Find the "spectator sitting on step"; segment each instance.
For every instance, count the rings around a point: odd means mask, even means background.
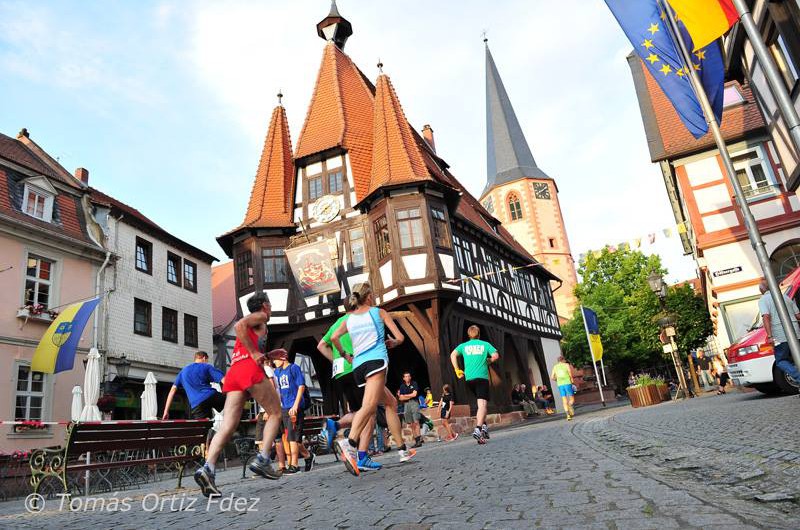
[[[538,386],[534,398],[534,402],[549,415],[554,414],[554,411],[549,400],[545,397],[546,387],[544,386]]]
[[[522,404],[529,416],[532,415],[539,415],[534,398],[531,392],[524,383],[520,385],[520,393],[522,397]]]

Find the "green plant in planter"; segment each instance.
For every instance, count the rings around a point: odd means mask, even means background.
[[[653,385],[661,385],[665,384],[663,378],[659,377],[652,377],[647,374],[642,374],[637,377],[634,387],[639,387]]]

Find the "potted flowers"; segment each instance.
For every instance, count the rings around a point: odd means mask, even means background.
[[[104,419],[110,419],[112,413],[116,406],[116,397],[112,394],[105,394],[99,398],[97,404],[98,409],[103,413]]]
[[[668,388],[664,381],[661,377],[652,377],[646,374],[637,377],[634,385],[627,388],[628,395],[634,408],[648,406],[660,403],[668,398],[669,394]]]

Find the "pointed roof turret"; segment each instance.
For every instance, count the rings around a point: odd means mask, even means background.
[[[545,179],[550,178],[537,166],[506,91],[488,46],[487,39],[484,38],[486,63],[486,110],[487,132],[487,183],[482,196],[495,186],[525,177]]]
[[[338,47],[343,50],[348,38],[353,33],[351,23],[339,14],[335,0],[332,0],[329,14],[321,21],[317,25],[317,32],[319,37],[332,42]]]
[[[347,55],[331,42],[325,47],[316,83],[304,124],[299,137],[295,154],[296,160],[334,148],[339,147],[346,149],[350,159],[357,196],[362,198],[369,185],[370,177],[373,121],[373,86]]]
[[[293,198],[294,167],[291,142],[286,114],[283,106],[279,104],[273,111],[261,156],[243,225],[249,227],[283,227],[292,226],[292,208],[290,202]],[[279,101],[283,96],[279,93]]]
[[[432,180],[414,133],[405,116],[395,91],[388,76],[382,73],[378,76],[375,97],[373,139],[372,176],[368,194],[383,186],[423,180]]]

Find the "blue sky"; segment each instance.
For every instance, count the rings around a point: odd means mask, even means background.
[[[294,144],[305,117],[324,44],[316,35],[315,24],[328,13],[328,0],[270,1],[100,1],[62,2],[0,0],[0,131],[12,137],[23,127],[70,171],[79,166],[89,168],[91,184],[140,210],[170,232],[221,259],[225,257],[214,238],[242,222],[276,92],[282,89]],[[410,122],[418,129],[428,122],[434,128],[438,152],[473,193],[479,193],[485,180],[484,52],[481,34],[485,30],[499,70],[539,167],[556,180],[573,254],[641,236],[674,224],[659,171],[650,161],[626,57],[630,47],[603,2],[598,0],[394,1],[339,0],[339,11],[352,22],[354,32],[345,50],[373,81],[379,57],[393,82]],[[677,238],[662,240],[644,251],[661,253],[674,281],[694,276],[694,264],[683,254]]]

